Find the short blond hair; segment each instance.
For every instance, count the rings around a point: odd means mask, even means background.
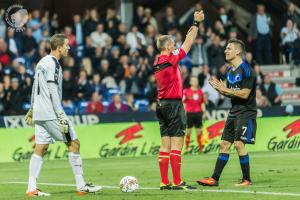
[[[161,51],[165,50],[166,48],[166,44],[170,41],[172,40],[172,36],[170,35],[162,35],[158,37],[156,41],[156,45],[158,50]]]

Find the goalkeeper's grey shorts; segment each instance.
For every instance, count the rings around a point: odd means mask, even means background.
[[[61,141],[66,142],[68,141],[66,135],[61,132],[60,129],[59,125],[58,120],[49,120],[47,121],[35,121],[35,136],[36,144],[48,144],[55,143],[55,141]],[[77,136],[73,125],[69,120],[69,129],[70,139],[73,140],[77,139]]]

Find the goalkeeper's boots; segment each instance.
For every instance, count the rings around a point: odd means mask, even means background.
[[[171,190],[172,189],[172,185],[169,183],[170,184],[165,184],[161,182],[160,185],[160,190]]]
[[[96,186],[92,184],[87,184],[81,188],[77,190],[77,195],[81,196],[84,195],[88,194],[89,193],[94,193],[99,191],[103,189],[102,188],[101,186]]]
[[[26,194],[27,197],[31,197],[46,196],[50,196],[50,194],[48,193],[43,192],[39,189],[37,189],[33,191],[27,191]]]
[[[236,183],[235,186],[247,186],[252,185],[252,184],[251,180],[242,179],[241,182],[240,181],[237,185]]]
[[[187,185],[185,181],[181,181],[181,183],[177,185],[173,184],[172,187],[173,190],[194,190],[198,188],[190,185]]]
[[[195,181],[200,185],[205,186],[219,186],[219,185],[218,181],[210,177],[206,178],[199,180]]]

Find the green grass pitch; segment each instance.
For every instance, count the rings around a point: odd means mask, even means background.
[[[241,172],[237,154],[232,152],[229,162],[226,167],[221,178],[219,187],[210,188],[199,186],[197,191],[161,191],[154,188],[158,188],[160,179],[156,157],[117,158],[101,159],[84,159],[84,168],[86,180],[100,185],[113,187],[105,187],[102,192],[79,197],[75,193],[75,187],[71,185],[59,185],[60,184],[74,184],[74,181],[70,166],[67,160],[55,161],[45,161],[40,177],[38,181],[46,185],[38,185],[43,191],[51,193],[51,197],[46,197],[41,199],[53,200],[89,199],[107,199],[111,200],[120,199],[131,199],[160,200],[169,199],[174,200],[178,199],[233,200],[239,199],[252,200],[271,200],[300,199],[300,152],[262,152],[250,154],[252,178],[255,185],[242,188],[234,186],[241,177]],[[28,162],[21,163],[0,163],[0,199],[15,200],[26,199],[25,194],[28,171]],[[217,155],[215,154],[208,154],[210,155],[183,156],[182,161],[182,176],[189,184],[196,185],[196,179],[211,175]],[[121,178],[127,175],[135,176],[138,180],[141,188],[135,193],[123,193],[117,188]],[[58,185],[50,185],[52,182]]]

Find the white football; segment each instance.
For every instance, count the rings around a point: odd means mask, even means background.
[[[122,178],[120,182],[120,188],[122,192],[136,192],[138,190],[139,186],[138,182],[136,178],[132,176],[126,176]]]

